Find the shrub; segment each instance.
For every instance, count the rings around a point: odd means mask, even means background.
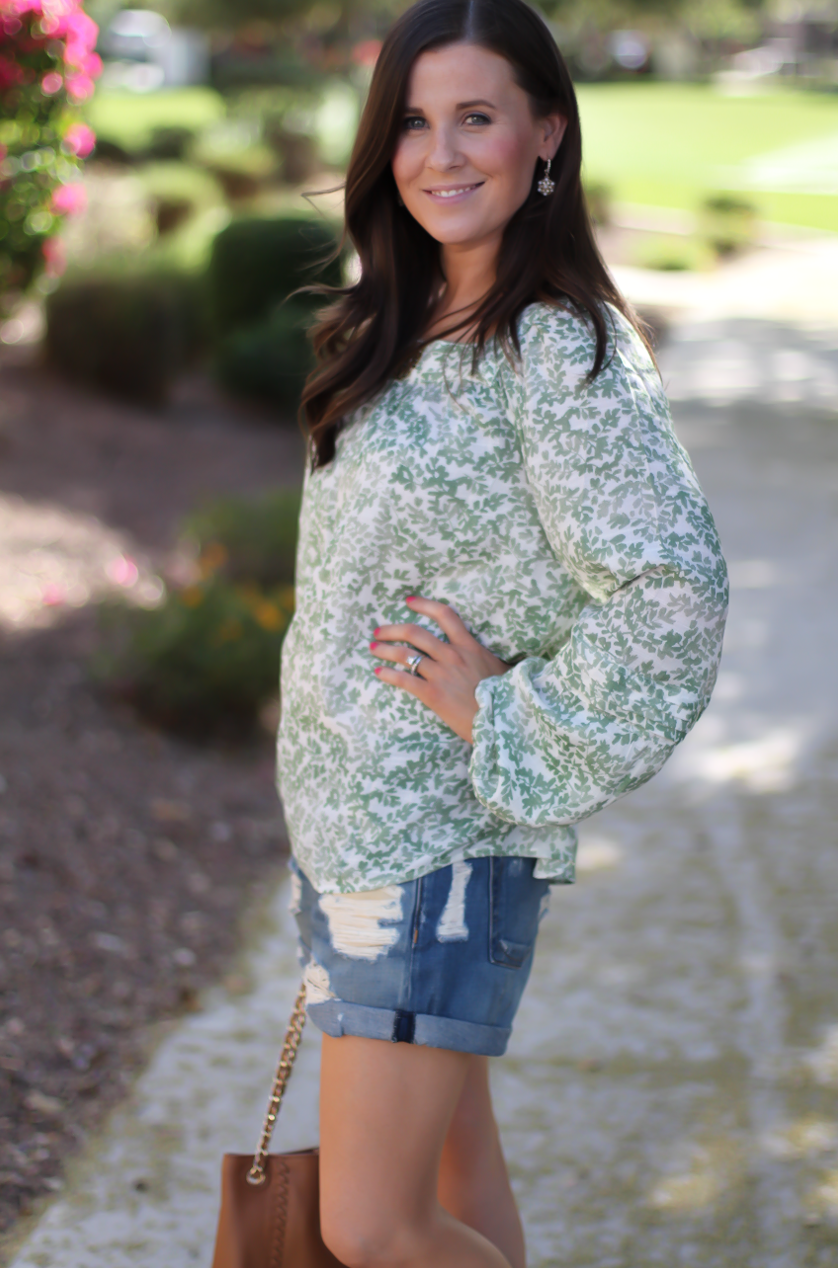
[[[260,708],[277,692],[281,643],[293,611],[293,589],[287,586],[265,592],[254,586],[235,586],[214,574],[204,581],[169,594],[158,609],[110,609],[106,624],[111,638],[111,653],[103,668],[110,685],[154,724],[195,739],[221,738],[238,739],[255,729]]]
[[[259,498],[232,497],[218,500],[189,517],[184,526],[184,534],[197,553],[201,575],[217,574],[234,583],[251,582],[263,587],[293,585],[294,569],[301,496],[298,490],[279,490]]]
[[[757,224],[757,212],[755,206],[748,201],[729,194],[720,194],[708,198],[701,207],[699,219],[701,236],[719,256],[728,255],[751,244],[755,236]]]
[[[592,220],[596,226],[605,227],[609,226],[612,220],[613,192],[610,186],[603,182],[585,182],[584,189],[587,204]]]
[[[185,543],[192,557],[192,583],[170,591],[162,605],[153,610],[106,608],[110,650],[101,667],[107,681],[145,716],[160,726],[191,736],[239,738],[255,728],[261,708],[277,694],[280,647],[294,608],[293,582],[300,495],[297,490],[280,490],[254,500],[234,497],[219,500],[192,515],[184,524]]]
[[[93,51],[98,29],[76,0],[5,0],[0,11],[0,293],[25,291],[45,266],[60,272],[60,253],[50,243],[63,215],[81,209],[84,189],[76,182],[80,159],[90,152],[95,138],[91,130],[77,120],[74,106],[93,92],[93,77],[101,71],[101,61]]]
[[[633,262],[643,267],[659,271],[699,271],[712,267],[713,261],[706,248],[701,242],[692,237],[676,235],[656,235],[644,239],[635,250]]]
[[[234,331],[219,341],[215,361],[217,377],[223,386],[231,393],[268,400],[289,413],[296,410],[305,379],[314,362],[313,352],[305,331],[311,320],[311,311],[307,305],[289,301],[274,312],[269,319]]]
[[[255,120],[260,133],[281,159],[281,176],[284,183],[297,184],[310,180],[317,167],[318,160],[316,139],[314,135],[321,98],[320,92],[286,85],[273,85],[269,87],[250,88],[239,92],[229,103],[231,116],[246,120]]]
[[[194,128],[173,124],[153,127],[145,152],[144,157],[149,160],[176,161],[182,161],[186,156],[188,149],[195,142],[196,132]]]
[[[289,218],[245,218],[234,221],[215,238],[209,271],[214,316],[219,334],[224,335],[240,327],[251,326],[270,317],[272,310],[294,290],[314,280],[322,281],[330,285],[340,285],[341,277],[339,261],[334,261],[319,273],[316,267],[336,248],[336,239],[331,229],[320,220]]]
[[[172,153],[173,145],[179,149],[183,141],[186,150],[194,137],[224,118],[226,111],[224,100],[212,88],[197,85],[187,87],[162,89],[152,93],[140,94],[119,89],[100,87],[86,108],[87,118],[101,142],[135,161],[145,158],[182,157]],[[161,143],[166,153],[159,151]]]
[[[229,120],[205,130],[188,150],[191,161],[213,173],[224,189],[231,200],[251,198],[278,176],[279,165],[276,153],[260,140],[256,129],[245,121]]]
[[[122,397],[154,405],[162,404],[176,374],[202,344],[205,337],[200,280],[184,276],[129,276],[80,278],[69,281],[47,299],[46,353],[50,362],[68,376],[85,381]]]
[[[154,201],[158,233],[163,236],[182,226],[188,220],[210,208],[223,206],[223,193],[217,181],[205,170],[179,162],[172,161],[146,164],[137,169],[137,175]]]

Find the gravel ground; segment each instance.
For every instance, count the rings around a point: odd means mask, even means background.
[[[193,1010],[199,989],[227,973],[241,938],[240,917],[271,884],[287,842],[273,785],[272,743],[267,734],[246,751],[197,750],[147,729],[128,710],[99,693],[87,671],[99,629],[91,599],[121,587],[119,563],[127,555],[140,563],[139,588],[154,586],[154,569],[165,565],[180,517],[213,493],[256,490],[299,480],[302,449],[293,424],[229,404],[198,376],[182,383],[169,410],[154,414],[71,389],[42,369],[32,349],[4,349],[0,357],[0,1016],[0,1231],[61,1187],[63,1165],[124,1090],[156,1034],[153,1026]]]
[[[586,825],[580,886],[556,896],[510,1052],[494,1071],[498,1110],[536,1267],[832,1268],[838,1259],[838,1030],[835,827],[836,717],[835,623],[838,321],[802,325],[731,318],[722,305],[715,321],[676,322],[661,361],[677,424],[711,500],[731,565],[732,607],[723,670],[712,707],[658,780]],[[59,1134],[61,1097],[88,1131],[155,1044],[161,1029],[136,1024],[180,1012],[124,1104],[71,1167],[65,1192],[21,1245],[31,1221],[17,1223],[15,1268],[115,1268],[208,1262],[217,1200],[218,1154],[252,1141],[296,975],[280,894],[267,907],[267,935],[234,963],[235,919],[254,881],[267,896],[274,882],[278,834],[267,749],[236,757],[192,750],[156,738],[96,698],[82,675],[91,628],[86,608],[69,617],[42,598],[10,639],[12,672],[0,670],[11,707],[0,711],[0,770],[7,779],[0,812],[20,804],[27,831],[46,857],[80,869],[95,906],[67,937],[60,899],[86,911],[66,884],[23,873],[39,896],[25,927],[17,899],[12,926],[48,962],[52,937],[92,959],[72,979],[102,978],[75,1019],[105,1013],[113,1055],[78,1073],[103,1075],[88,1103],[34,1073],[91,1059],[81,1032],[60,1046],[57,1004],[39,987],[50,1021],[19,1049],[36,1009],[15,1004],[4,1016],[7,1051],[31,1079],[14,1093],[30,1118],[16,1148],[46,1178],[59,1179],[45,1152],[64,1155],[74,1137]],[[154,568],[180,510],[208,487],[261,487],[275,443],[276,470],[293,471],[293,442],[257,419],[214,416],[198,383],[186,384],[169,420],[111,411],[134,448],[104,476],[91,455],[107,445],[106,405],[86,400],[71,407],[87,441],[41,472],[35,439],[20,425],[18,451],[27,508],[57,509],[99,542],[99,564],[88,560],[80,585],[106,586],[107,559],[127,542]],[[315,1138],[316,1037],[310,1034],[280,1134],[285,1147]],[[145,882],[170,873],[171,914],[156,936],[148,932],[162,887]],[[211,922],[206,958],[186,916],[191,910]],[[16,369],[10,379],[33,395],[57,391]],[[220,891],[236,889],[226,922],[216,921],[215,877]],[[44,965],[14,978],[16,989],[48,979]],[[50,990],[70,998],[60,966],[49,970]],[[117,998],[126,989],[138,999],[150,989],[149,1012]],[[227,972],[221,989],[195,994],[203,979]],[[130,456],[150,474],[134,490]],[[83,824],[79,846],[68,846],[73,822]],[[146,762],[151,778],[133,778],[135,763]],[[51,833],[35,827],[58,808]],[[44,570],[61,553],[45,544]],[[146,516],[150,489],[162,510]],[[21,834],[11,857],[26,856]],[[236,809],[247,788],[256,800]]]
[[[495,1101],[534,1268],[830,1268],[838,1263],[838,963],[836,811],[838,669],[833,649],[837,568],[838,414],[823,401],[838,402],[838,329],[810,331],[771,322],[727,320],[677,324],[660,359],[677,423],[712,505],[731,569],[731,611],[718,690],[707,712],[658,778],[582,825],[579,884],[554,893],[509,1051],[493,1065]],[[284,884],[264,910],[261,931],[250,929],[239,970],[247,986],[204,992],[197,1011],[171,1027],[127,1098],[69,1171],[67,1188],[20,1246],[10,1268],[191,1268],[211,1262],[221,1151],[253,1148],[282,1031],[298,979]],[[277,1148],[293,1148],[316,1141],[317,1034],[309,1027],[277,1134]]]

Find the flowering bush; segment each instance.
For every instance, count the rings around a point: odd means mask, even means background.
[[[280,490],[259,498],[225,497],[187,519],[182,543],[184,568],[179,581],[171,585],[162,603],[154,609],[121,608],[104,610],[106,641],[99,672],[115,691],[155,724],[184,735],[199,738],[239,739],[255,732],[262,710],[278,693],[280,648],[294,609],[294,562],[300,499],[298,490]]]
[[[101,62],[94,49],[99,28],[82,10],[80,0],[0,0],[0,294],[24,291],[44,268],[48,276],[57,276],[63,269],[63,255],[53,237],[62,217],[84,208],[84,190],[78,182],[79,161],[91,152],[96,139],[91,129],[77,119],[74,107],[93,92],[93,80],[101,71]]]
[[[111,609],[104,623],[109,632],[110,653],[100,667],[116,694],[130,701],[140,714],[158,726],[195,739],[240,739],[255,731],[260,709],[278,690],[280,647],[294,608],[293,586],[262,589],[254,585],[232,585],[213,572],[194,584],[170,591],[161,605],[153,609]]]

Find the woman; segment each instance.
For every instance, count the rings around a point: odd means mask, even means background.
[[[520,0],[420,0],[394,25],[381,51],[346,180],[346,226],[361,263],[359,281],[340,293],[314,333],[319,362],[303,397],[311,446],[298,553],[298,609],[283,652],[279,777],[295,859],[295,895],[311,1020],[323,1031],[321,1090],[321,1216],[325,1242],[344,1265],[524,1268],[524,1241],[492,1113],[486,1058],[503,1052],[531,963],[538,922],[551,884],[572,882],[576,822],[650,778],[704,710],[715,678],[726,607],[726,576],[712,519],[672,427],[658,376],[641,332],[597,254],[580,186],[581,143],[577,106],[565,66],[545,23]]]

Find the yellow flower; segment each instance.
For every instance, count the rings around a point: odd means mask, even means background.
[[[228,560],[228,550],[220,542],[209,542],[202,552],[198,562],[199,571],[203,579],[210,576]]]
[[[258,624],[267,631],[277,631],[283,628],[285,621],[285,617],[274,604],[267,600],[263,600],[253,606],[253,614]]]
[[[227,618],[219,627],[214,636],[212,641],[216,646],[220,646],[225,643],[235,641],[240,638],[243,632],[243,628],[241,622],[236,618]]]
[[[180,592],[180,599],[183,604],[190,608],[195,608],[200,605],[204,597],[204,593],[200,586],[196,585],[190,585]]]

